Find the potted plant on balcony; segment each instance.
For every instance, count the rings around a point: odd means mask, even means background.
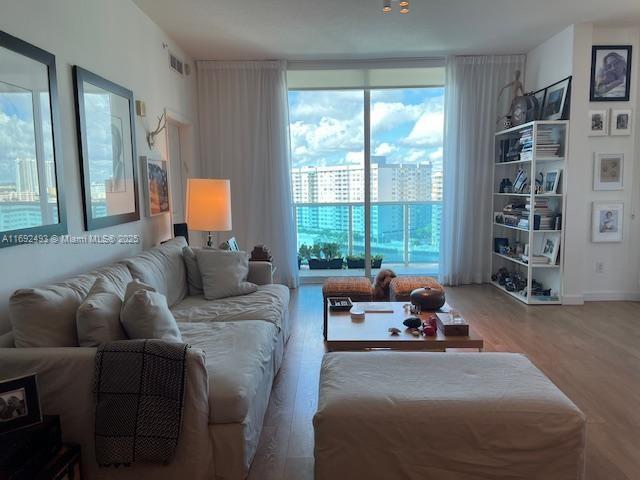
[[[365,255],[352,255],[347,257],[347,267],[350,269],[364,269],[365,265]],[[380,269],[383,259],[383,255],[376,255],[371,257],[371,268],[376,269]]]
[[[308,263],[311,257],[311,247],[305,244],[302,244],[299,249],[298,254],[298,268],[300,269],[302,262],[302,260],[304,260]]]
[[[309,265],[310,269],[342,269],[343,267],[344,260],[341,255],[339,244],[335,243],[324,243],[322,244],[314,244],[311,248],[311,255],[309,259]]]

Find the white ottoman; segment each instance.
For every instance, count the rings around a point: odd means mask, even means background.
[[[313,420],[315,432],[315,480],[358,479],[374,480],[413,479],[461,480],[466,479],[525,479],[564,480],[584,478],[585,416],[556,386],[523,355],[500,353],[342,352],[325,354],[321,369],[318,411]]]

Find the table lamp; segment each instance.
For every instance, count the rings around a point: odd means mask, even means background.
[[[189,230],[208,232],[207,246],[212,248],[212,232],[228,231],[232,229],[230,186],[230,180],[224,179],[196,179],[192,178],[187,180],[187,189],[185,213],[187,225]]]

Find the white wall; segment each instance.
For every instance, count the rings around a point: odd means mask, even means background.
[[[62,147],[68,225],[70,234],[83,234],[83,216],[73,97],[72,66],[76,64],[133,91],[135,98],[146,102],[147,118],[136,118],[137,153],[143,155],[165,156],[165,134],[160,134],[152,152],[147,145],[145,129],[155,128],[158,117],[165,107],[187,119],[196,122],[196,76],[181,77],[169,69],[164,43],[190,63],[194,72],[193,63],[176,44],[130,0],[0,0],[0,29],[48,51],[56,56],[61,115]],[[168,215],[144,219],[145,213],[141,185],[140,200],[142,220],[93,232],[100,234],[139,234],[143,243],[132,246],[121,245],[107,246],[93,245],[61,246],[26,245],[0,249],[0,333],[9,328],[7,310],[8,296],[17,288],[34,286],[65,277],[134,254],[171,236],[171,220]],[[193,156],[188,161],[196,172],[197,144],[196,138],[191,138]],[[196,129],[192,127],[190,137],[194,137]]]
[[[636,153],[640,151],[638,130],[640,114],[638,102],[639,89],[637,60],[640,44],[640,27],[610,28],[595,27],[591,24],[580,24],[570,27],[528,53],[526,83],[528,90],[538,89],[572,74],[571,117],[569,147],[570,153],[567,165],[567,208],[565,248],[565,276],[564,283],[565,303],[580,303],[585,300],[629,300],[640,299],[640,249],[638,245],[640,229],[636,216],[640,203],[638,191],[640,170]],[[633,49],[630,102],[589,102],[589,86],[591,66],[591,47],[597,44],[631,44]],[[592,201],[623,201],[625,206],[623,243],[591,243],[591,207]],[[590,109],[633,108],[635,117],[634,134],[630,136],[589,137],[588,113]],[[593,153],[621,153],[625,154],[624,177],[624,190],[611,192],[593,191]],[[596,273],[596,262],[603,262],[604,272]]]

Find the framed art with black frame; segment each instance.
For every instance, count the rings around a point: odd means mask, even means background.
[[[27,243],[48,242],[55,235],[63,235],[67,233],[66,211],[64,198],[60,117],[55,55],[4,32],[0,31],[0,184],[0,226],[0,248]]]
[[[134,106],[133,92],[125,88],[77,66],[73,66],[76,107],[76,115],[86,230],[93,230],[138,220],[140,219],[138,188]]]
[[[569,109],[571,90],[571,76],[566,78],[546,88],[545,96],[541,113],[541,120],[565,120],[569,118]]]
[[[629,101],[630,95],[630,81],[631,71],[632,49],[632,45],[621,45],[615,46],[597,45],[592,47],[592,56],[590,86],[590,101],[595,102],[618,101]]]
[[[4,433],[34,425],[42,421],[42,415],[37,386],[37,378],[35,374],[29,375],[0,382],[0,435]]]

